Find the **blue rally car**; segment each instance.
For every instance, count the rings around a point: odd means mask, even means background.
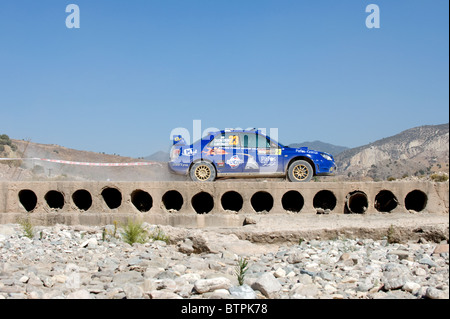
[[[190,176],[192,180],[200,182],[213,181],[219,177],[279,177],[286,176],[290,182],[309,182],[314,175],[333,175],[336,169],[335,163],[331,154],[311,150],[306,147],[298,148],[292,148],[284,146],[257,130],[224,130],[217,132],[209,133],[209,135],[190,145],[186,145],[182,136],[178,135],[173,136],[173,145],[170,154],[169,166],[173,173]]]

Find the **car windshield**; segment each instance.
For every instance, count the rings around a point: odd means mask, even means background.
[[[276,143],[282,148],[288,147],[283,144],[277,141],[273,140],[270,140],[274,143]]]
[[[267,137],[270,141],[271,143],[271,145],[272,147],[274,143],[275,144],[279,146],[281,148],[287,147],[285,146],[281,143],[277,141],[276,140],[269,137]]]

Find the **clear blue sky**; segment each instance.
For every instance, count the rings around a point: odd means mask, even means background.
[[[203,127],[279,128],[279,140],[285,144],[316,140],[351,147],[360,146],[416,126],[447,123],[449,118],[449,0],[369,0],[120,0],[0,0],[0,132],[17,139],[30,139],[34,142],[60,145],[72,148],[136,157],[149,155],[168,146],[170,131],[178,126],[192,130],[193,120],[201,120]],[[381,25],[380,29],[367,29],[365,7],[372,3],[379,5]],[[65,8],[72,2],[80,7],[80,29],[67,29]]]

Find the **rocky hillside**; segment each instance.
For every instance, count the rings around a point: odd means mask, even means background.
[[[364,178],[376,180],[383,180],[391,178],[403,178],[413,176],[422,176],[437,172],[449,172],[449,124],[422,126],[406,130],[396,135],[379,140],[370,144],[344,151],[336,156],[336,160],[339,170],[339,174],[353,178]]]

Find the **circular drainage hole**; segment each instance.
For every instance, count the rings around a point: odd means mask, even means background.
[[[322,190],[317,193],[314,197],[313,201],[313,205],[316,209],[318,213],[322,213],[326,211],[327,210],[331,211],[336,207],[337,201],[336,197],[335,196],[331,191],[327,190]]]
[[[193,197],[191,202],[194,209],[198,214],[206,214],[210,212],[213,209],[214,205],[214,201],[212,196],[208,193],[204,192],[200,192]]]
[[[365,213],[368,207],[368,200],[367,195],[363,192],[359,191],[355,191],[353,192],[348,194],[346,198],[345,213],[356,214],[361,214]]]
[[[405,208],[408,210],[413,210],[417,212],[424,210],[427,204],[427,199],[428,201],[427,195],[423,192],[419,190],[414,190],[407,194],[407,195],[405,199]]]
[[[293,212],[300,212],[300,211],[303,207],[304,203],[304,199],[302,195],[297,191],[291,190],[293,191],[289,191],[283,195],[282,200],[282,205],[285,210]]]
[[[387,190],[381,190],[376,196],[374,205],[376,210],[380,212],[390,212],[394,210],[398,205],[398,201],[394,194],[391,191]]]
[[[224,194],[223,195],[221,199],[221,204],[224,210],[226,210],[238,212],[242,209],[243,205],[243,199],[241,195],[237,192],[233,191],[229,191]]]
[[[37,204],[37,197],[35,193],[31,190],[26,189],[28,190],[21,190],[18,195],[19,199],[19,201],[25,209],[29,212],[33,211],[35,208]]]
[[[254,194],[251,199],[251,204],[253,208],[256,212],[265,212],[263,211],[269,212],[273,207],[274,201],[272,195],[266,192],[261,191]]]
[[[183,204],[183,197],[178,191],[172,190],[167,192],[163,195],[162,201],[164,205],[164,207],[168,210],[172,210],[179,211],[181,208]]]
[[[82,189],[73,193],[72,198],[73,201],[75,205],[76,205],[78,209],[86,211],[91,207],[93,202],[91,194],[86,190]]]
[[[118,189],[114,188],[106,188],[102,191],[101,195],[103,198],[107,206],[111,209],[114,209],[119,208],[122,202],[122,195],[120,191]]]
[[[48,206],[53,209],[62,209],[64,206],[64,196],[61,192],[53,190],[52,190],[48,192],[47,193],[44,198]]]
[[[141,212],[147,212],[152,208],[153,204],[153,200],[151,196],[148,192],[141,190],[136,190],[131,193],[131,201],[136,208]]]

